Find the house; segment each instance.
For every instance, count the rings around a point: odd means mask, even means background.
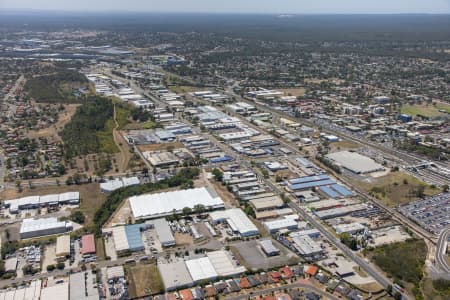
[[[269,273],[270,278],[274,283],[278,283],[281,279],[282,278],[280,272],[274,271]]]
[[[210,285],[208,286],[206,286],[203,290],[203,291],[205,298],[213,297],[217,295],[217,292],[215,288],[213,287],[215,286]]]
[[[317,274],[318,270],[318,267],[316,266],[311,265],[309,266],[305,266],[304,272],[305,274],[311,276],[309,277],[313,277]]]
[[[239,283],[239,287],[242,289],[247,289],[252,287],[252,286],[249,281],[247,277],[241,277]]]
[[[190,289],[184,289],[179,291],[179,294],[182,300],[194,300],[193,294],[192,293]]]
[[[287,280],[292,278],[294,275],[294,274],[291,269],[290,267],[286,266],[281,269],[280,270],[280,271],[282,278]]]

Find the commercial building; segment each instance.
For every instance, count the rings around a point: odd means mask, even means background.
[[[12,257],[5,260],[4,261],[4,272],[7,273],[12,273],[16,271],[18,264],[18,258],[16,257]]]
[[[233,261],[230,255],[227,251],[219,250],[217,251],[207,252],[207,255],[217,274],[222,277],[233,276],[244,273],[247,269],[243,266],[237,266]]]
[[[175,245],[176,243],[170,227],[168,222],[163,218],[159,218],[161,219],[150,220],[152,221],[148,221],[145,223],[149,224],[154,227],[158,237],[158,239],[163,247],[170,247]]]
[[[272,240],[263,240],[258,242],[261,248],[267,256],[275,256],[280,254],[280,250],[274,246]]]
[[[56,257],[59,258],[65,258],[70,255],[70,235],[61,235],[63,236],[58,236],[56,242]]]
[[[83,235],[81,241],[81,253],[83,256],[86,255],[96,254],[95,239],[94,235],[93,234],[89,234],[87,235]]]
[[[192,279],[193,279],[194,283],[198,283],[199,281],[206,280],[211,280],[209,281],[216,279],[218,276],[211,262],[208,257],[204,257],[196,259],[188,260],[185,262],[188,270]]]
[[[114,242],[116,252],[121,253],[129,251],[133,252],[142,251],[144,250],[144,246],[141,235],[141,230],[146,228],[147,224],[135,224],[131,225],[114,227],[112,229],[112,234]]]
[[[73,229],[71,222],[62,221],[58,221],[57,218],[51,217],[53,218],[33,219],[24,219],[21,226],[20,231],[20,235],[21,239],[33,238],[38,237],[57,234],[69,232]]]
[[[193,286],[193,281],[184,261],[180,260],[176,262],[166,263],[158,263],[158,269],[160,274],[166,291],[170,291],[178,289],[184,287]]]
[[[260,234],[257,228],[242,210],[238,208],[228,209],[229,210],[211,212],[210,216],[213,223],[225,222],[229,225],[233,232],[238,234],[243,237],[254,236]]]
[[[174,214],[172,213],[181,214],[184,207],[188,207],[192,209],[197,205],[202,205],[208,209],[216,209],[224,207],[224,203],[214,190],[203,187],[202,188],[198,188],[154,194],[148,194],[130,197],[129,200],[132,212],[135,219],[147,219],[158,218]]]
[[[359,174],[365,174],[384,170],[384,167],[380,164],[377,163],[372,159],[355,152],[346,151],[336,152],[325,156],[336,164],[354,173]]]

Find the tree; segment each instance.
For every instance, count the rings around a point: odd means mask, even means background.
[[[200,204],[198,204],[194,206],[194,211],[196,214],[200,214],[204,212],[206,211],[204,210],[206,210],[204,205]]]
[[[71,220],[76,223],[81,224],[83,224],[85,221],[85,216],[81,211],[77,210],[78,211],[74,211],[70,216],[70,220]]]
[[[213,175],[216,181],[222,181],[223,177],[223,172],[221,171],[217,168],[215,168],[212,172]]]
[[[62,262],[58,262],[56,266],[57,269],[59,270],[63,270],[65,268],[65,264]]]
[[[192,213],[192,209],[188,207],[184,207],[182,211],[184,216],[188,216]]]
[[[445,192],[449,192],[449,186],[450,185],[446,184],[442,186],[442,192],[447,193]]]

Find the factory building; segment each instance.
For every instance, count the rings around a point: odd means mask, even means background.
[[[53,218],[33,219],[24,219],[21,226],[20,231],[20,235],[21,239],[33,238],[50,235],[65,233],[71,231],[73,228],[71,222],[62,221],[58,221],[57,218],[51,217]]]
[[[211,281],[217,278],[218,276],[211,262],[208,257],[203,257],[196,259],[188,260],[185,262],[188,270],[192,279],[193,279],[194,283],[197,283],[203,280],[206,280]]]
[[[311,258],[315,257],[320,256],[323,254],[323,250],[320,245],[313,240],[307,235],[304,235],[300,236],[296,236],[292,238],[293,244],[293,245],[300,255]]]
[[[263,223],[264,228],[270,233],[274,233],[277,232],[281,230],[294,230],[298,229],[298,224],[296,220],[292,218],[280,218],[282,219],[278,219],[264,222]]]
[[[208,251],[207,255],[217,274],[222,277],[233,276],[241,274],[245,272],[246,268],[243,266],[237,266],[233,261],[229,253],[222,250],[215,251],[209,252]]]
[[[118,178],[111,180],[107,180],[104,182],[100,183],[100,188],[102,192],[107,193],[111,193],[111,192],[120,188],[130,186],[137,185],[141,184],[138,177],[125,177],[123,178]]]
[[[131,252],[135,252],[144,250],[144,246],[141,235],[141,231],[149,225],[143,224],[135,224],[131,225],[114,227],[112,229],[112,234],[114,242],[116,252],[121,253],[130,251]]]
[[[83,256],[88,255],[96,254],[95,239],[94,235],[93,234],[89,234],[87,235],[83,235],[81,241],[81,253]]]
[[[158,264],[158,269],[160,274],[166,291],[171,291],[185,287],[193,286],[193,281],[184,261],[180,259],[179,261],[170,263],[162,263]]]
[[[338,207],[330,209],[318,211],[314,211],[314,214],[319,218],[323,220],[328,219],[344,216],[351,213],[367,209],[367,205],[363,204],[357,204],[353,205],[346,206],[340,207]]]
[[[213,223],[225,222],[229,225],[233,232],[238,234],[242,237],[247,237],[252,236],[259,235],[259,232],[257,228],[242,210],[238,208],[228,209],[229,210],[211,212],[210,216]]]
[[[280,197],[273,195],[275,196],[264,197],[253,199],[249,201],[252,207],[257,211],[262,211],[276,209],[284,207],[284,203]]]
[[[147,221],[146,224],[153,226],[157,234],[158,238],[158,239],[163,247],[168,247],[175,246],[176,243],[168,222],[163,218],[159,218],[161,219],[150,220],[152,221]]]
[[[80,197],[79,192],[68,192],[60,194],[53,194],[41,196],[30,196],[16,199],[8,200],[4,201],[4,206],[9,209],[10,213],[17,214],[20,210],[35,209],[42,207],[54,206],[63,205],[77,205],[80,201]]]
[[[258,243],[263,251],[267,256],[275,256],[280,254],[280,250],[274,246],[272,240],[261,240],[263,241],[259,241]]]
[[[62,283],[61,283],[48,287],[46,287],[42,288],[41,292],[40,299],[51,300],[69,300],[69,283],[70,282],[66,281]]]
[[[363,225],[355,222],[356,223],[345,224],[341,224],[334,226],[333,226],[337,234],[347,233],[350,234],[356,234],[363,233],[367,230],[366,226]]]
[[[170,215],[174,213],[178,214],[182,213],[183,208],[188,207],[192,209],[197,205],[202,205],[208,209],[214,209],[223,208],[224,204],[221,198],[217,195],[215,191],[209,188],[201,187],[203,188],[198,188],[153,194],[147,194],[130,197],[129,200],[132,212],[135,219],[149,219],[158,218]]]
[[[383,171],[384,167],[380,164],[377,163],[372,159],[355,152],[345,151],[340,151],[342,152],[337,152],[326,155],[327,158],[332,161],[336,164],[356,174],[365,174],[374,172]]]
[[[61,235],[63,236],[58,236],[56,242],[56,257],[59,259],[64,259],[68,256],[70,255],[70,235]]]

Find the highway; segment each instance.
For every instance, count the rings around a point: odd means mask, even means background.
[[[450,236],[450,226],[449,226],[440,233],[436,248],[435,263],[438,268],[439,269],[445,273],[449,275],[450,275],[450,266],[447,260],[447,254],[448,240]]]
[[[334,296],[319,289],[318,288],[306,283],[292,283],[294,284],[289,284],[280,286],[278,287],[260,290],[253,292],[249,294],[236,296],[227,297],[224,299],[231,300],[242,300],[270,294],[273,292],[282,291],[286,289],[287,290],[296,288],[300,288],[311,291],[322,296],[322,299],[327,299],[338,300],[338,298]]]

